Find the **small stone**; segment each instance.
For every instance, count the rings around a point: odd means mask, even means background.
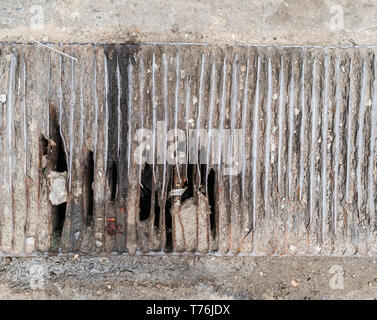
[[[56,147],[56,142],[50,139],[49,142],[52,147]]]
[[[98,248],[102,247],[102,242],[97,240],[96,242],[95,240],[96,247],[98,247]]]
[[[7,98],[6,94],[0,94],[0,101],[1,103],[5,103],[7,99]]]
[[[67,172],[59,172],[51,171],[49,177],[49,184],[50,186],[49,191],[50,189],[49,198],[50,200],[52,205],[59,205],[65,202],[67,202],[67,191],[66,186]]]
[[[77,255],[76,253],[73,258],[75,260],[77,260],[79,257],[78,253]]]
[[[300,284],[294,280],[291,281],[292,286],[296,287]]]

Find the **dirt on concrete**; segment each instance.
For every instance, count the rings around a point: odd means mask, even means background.
[[[210,2],[203,0],[186,1],[182,0],[144,1],[94,0],[89,2],[81,0],[47,1],[49,2],[19,0],[15,1],[1,0],[0,5],[0,41],[28,41],[32,39],[55,42],[112,42],[143,41],[196,42],[217,44],[232,43],[243,44],[247,43],[275,45],[369,45],[375,43],[377,39],[375,17],[377,13],[375,2],[370,0],[353,1],[339,0],[277,0],[260,1],[256,0],[235,2],[230,0]]]
[[[377,299],[377,282],[376,259],[368,258],[271,257],[227,257],[188,255],[176,256],[172,255],[136,256],[110,256],[96,257],[72,255],[68,256],[42,257],[4,257],[0,259],[0,299],[357,299]]]

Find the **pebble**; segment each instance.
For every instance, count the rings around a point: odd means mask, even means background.
[[[294,287],[296,287],[300,284],[294,280],[292,280],[291,283]]]
[[[0,101],[1,103],[5,103],[7,99],[7,98],[6,94],[0,94]]]

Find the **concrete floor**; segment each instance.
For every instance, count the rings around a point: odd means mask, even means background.
[[[122,256],[94,257],[71,255],[69,256],[16,258],[4,257],[0,259],[0,299],[377,299],[377,284],[376,259],[370,258],[283,257],[228,257],[188,255],[180,256]]]
[[[203,0],[165,0],[153,1],[139,0],[133,1],[107,0],[95,0],[91,1],[75,0],[53,1],[21,0],[10,1],[0,0],[0,41],[27,41],[34,39],[41,41],[62,42],[124,42],[129,41],[196,42],[218,44],[223,43],[283,45],[366,45],[376,44],[376,21],[377,7],[374,0],[347,1],[343,0],[270,0],[264,1],[252,0],[236,2],[229,0],[211,2]]]
[[[0,298],[5,299],[165,299],[331,299],[377,299],[377,277],[376,258],[278,257],[228,257],[206,256],[140,256],[82,257],[77,255],[66,257],[0,257]],[[118,1],[114,0],[73,1],[49,1],[45,4],[40,1],[12,1],[0,0],[0,41],[10,41],[25,42],[34,40],[56,42],[125,42],[129,41],[156,42],[193,42],[222,44],[226,43],[276,45],[323,45],[344,46],[377,44],[376,23],[377,6],[374,1],[361,0],[352,2],[344,0],[332,1],[295,0],[281,1],[224,1],[211,3],[203,0]]]

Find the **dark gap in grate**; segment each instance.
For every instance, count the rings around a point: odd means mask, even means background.
[[[207,165],[205,164],[201,164],[200,167],[200,178],[199,187],[199,191],[203,194],[208,198],[207,191]]]
[[[48,153],[48,140],[42,135],[41,134],[40,140],[40,144],[41,152],[42,156],[46,156]]]
[[[155,193],[154,202],[154,212],[155,216],[154,221],[154,226],[157,228],[159,228],[160,224],[160,210],[159,201],[158,192],[156,189]]]
[[[54,229],[56,236],[60,238],[62,234],[64,224],[66,215],[66,211],[67,203],[65,202],[57,206],[57,217],[56,224]]]
[[[216,238],[217,234],[216,222],[217,218],[216,205],[216,194],[215,190],[216,182],[216,177],[215,170],[211,168],[208,177],[208,193],[207,198],[208,196],[208,202],[210,206],[210,229],[213,237]]]
[[[142,172],[141,178],[141,182],[142,186],[140,189],[139,214],[139,220],[142,221],[148,220],[150,216],[151,206],[151,198],[152,194],[151,190],[153,173],[152,168],[149,164],[145,164],[145,166]]]
[[[171,213],[172,203],[172,197],[171,197],[165,201],[165,224],[166,240],[165,251],[171,251],[173,250],[172,223],[172,217]],[[169,195],[170,191],[174,188],[174,182],[173,180],[174,174],[168,174],[169,180],[167,184],[167,188],[166,195]],[[167,170],[171,170],[176,168],[173,166]]]
[[[59,249],[59,245],[63,230],[66,216],[67,202],[60,203],[62,204],[52,206],[52,223],[53,235],[51,246],[51,251],[56,251]],[[57,172],[67,172],[67,162],[66,155],[64,149],[63,139],[59,133],[61,128],[57,124],[56,145],[56,156],[54,159],[55,165],[51,165],[54,169],[55,167]],[[42,153],[47,155],[48,147],[48,141],[43,138],[45,141],[41,140]]]
[[[185,192],[183,193],[181,198],[181,202],[184,202],[186,199],[191,198],[194,196],[194,176],[195,164],[188,164],[187,167],[187,180],[184,185],[184,188],[186,188]]]
[[[60,134],[58,134],[57,148],[58,152],[57,159],[56,171],[59,172],[63,172],[67,171],[67,164],[65,152],[63,142],[63,140]],[[60,132],[60,128],[58,125],[58,132]]]
[[[110,172],[109,176],[110,180],[111,192],[111,201],[115,201],[117,193],[118,179],[118,170],[117,165],[115,161],[113,161],[112,164],[113,165],[109,168]]]
[[[86,176],[86,188],[85,186],[86,192],[87,205],[86,212],[86,225],[89,226],[92,224],[93,218],[93,203],[94,199],[93,192],[94,170],[94,163],[93,152],[89,151],[86,162]]]

